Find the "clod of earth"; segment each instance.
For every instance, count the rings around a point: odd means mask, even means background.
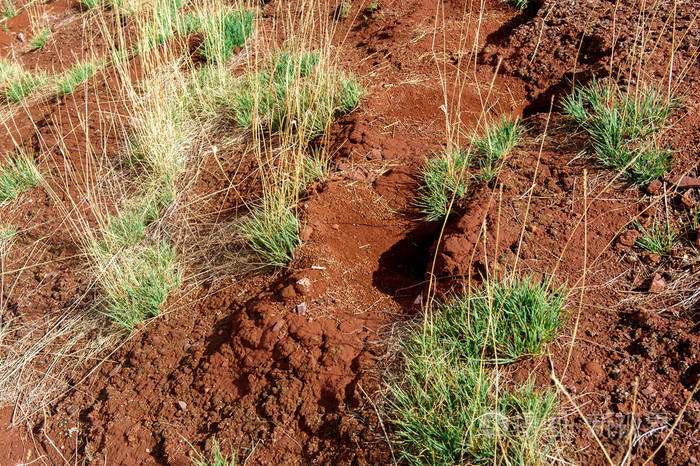
[[[618,243],[624,246],[628,247],[632,247],[636,241],[639,236],[639,232],[635,229],[630,229],[621,234],[618,239]]]

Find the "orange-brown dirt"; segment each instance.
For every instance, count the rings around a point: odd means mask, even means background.
[[[520,13],[502,2],[383,1],[378,12],[365,16],[355,4],[350,19],[338,24],[336,35],[341,67],[359,75],[368,92],[357,110],[336,122],[323,142],[334,154],[331,177],[300,202],[306,240],[290,267],[276,272],[261,272],[188,286],[171,297],[175,310],[142,327],[95,372],[50,406],[31,426],[0,430],[0,465],[39,460],[46,464],[189,464],[193,447],[208,452],[215,437],[251,464],[392,464],[391,423],[379,408],[386,384],[380,374],[396,324],[419,318],[427,281],[433,275],[441,291],[456,288],[488,271],[497,275],[511,269],[573,287],[568,328],[551,348],[551,365],[587,416],[596,421],[603,444],[618,461],[628,448],[627,429],[633,409],[641,433],[662,426],[634,445],[634,462],[640,462],[655,449],[691,394],[700,373],[698,303],[678,304],[699,287],[696,231],[689,233],[672,257],[658,262],[619,239],[637,216],[643,221],[666,203],[672,217],[680,219],[699,198],[697,191],[629,189],[589,158],[577,156],[587,143],[560,114],[557,102],[575,80],[630,71],[625,61],[636,48],[639,3],[547,1]],[[17,283],[3,290],[8,316],[34,320],[69,305],[89,287],[83,257],[61,212],[43,189],[35,189],[10,207],[0,207],[1,217],[22,230],[5,262],[4,283]],[[497,185],[475,187],[445,224],[423,222],[413,202],[425,157],[445,145],[445,93],[449,103],[461,96],[460,118],[467,133],[477,122],[487,94],[498,110],[525,116],[528,140],[510,156]],[[700,127],[697,4],[679,1],[669,8],[650,4],[643,26],[653,41],[644,62],[645,79],[661,78],[668,70],[673,43],[674,76],[682,75],[684,106],[669,137],[677,151],[671,175],[696,174],[700,148]],[[105,72],[71,96],[31,106],[4,125],[0,153],[10,151],[17,145],[54,156],[43,158],[45,171],[60,176],[66,165],[79,168],[88,151],[75,114],[95,115],[118,79]],[[76,2],[63,0],[40,6],[56,18],[53,42],[43,50],[30,52],[16,37],[30,25],[25,12],[10,20],[0,36],[0,56],[16,55],[30,69],[64,69],[87,48]],[[700,459],[700,397],[696,394],[653,464],[697,464]],[[604,465],[606,460],[578,415],[572,413],[564,419],[571,462]],[[517,383],[536,373],[538,385],[549,386],[550,362],[543,358],[514,364],[510,374]],[[122,145],[113,125],[88,119],[92,138],[103,143],[110,158],[116,157]],[[223,178],[214,163],[195,189],[213,192],[225,188],[226,177],[242,176],[232,168]],[[655,272],[669,284],[688,275],[696,279],[653,296],[645,292]],[[466,71],[464,87],[455,92],[451,87],[457,65]],[[567,357],[577,311],[581,317],[571,358]],[[8,426],[14,410],[12,404],[0,411],[0,422]],[[85,179],[75,179],[68,189],[77,196]],[[231,216],[236,201],[219,196]],[[271,16],[278,0],[272,0],[262,10]],[[485,251],[480,231],[485,223],[488,241]],[[582,188],[587,170],[587,199]],[[17,273],[29,264],[32,272]]]

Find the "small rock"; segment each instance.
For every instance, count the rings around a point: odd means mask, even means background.
[[[361,181],[365,180],[366,176],[361,170],[357,169],[356,169],[345,173],[345,177],[350,180],[355,181]]]
[[[695,202],[693,198],[691,196],[691,191],[686,191],[681,197],[681,202],[687,209],[691,209],[695,206]]]
[[[647,264],[650,265],[654,265],[660,262],[660,256],[657,254],[653,253],[645,252],[642,257],[643,261]]]
[[[659,274],[657,272],[652,278],[648,291],[650,293],[658,293],[664,290],[666,285],[665,279]]]
[[[185,411],[187,408],[187,404],[183,401],[181,400],[177,402],[177,406],[181,411]]]
[[[312,290],[312,282],[308,277],[304,277],[296,281],[295,286],[296,291],[303,295],[308,295]]]
[[[291,300],[295,299],[297,295],[295,289],[296,288],[292,285],[288,285],[283,288],[280,292],[280,297],[284,299],[285,300]]]
[[[272,330],[273,333],[279,331],[283,325],[284,323],[284,321],[283,320],[279,320],[273,325]]]
[[[660,193],[663,186],[662,182],[658,179],[653,181],[647,186],[646,190],[647,194],[652,195],[656,195]]]
[[[340,228],[339,224],[335,223],[336,224],[332,224],[331,227],[334,230],[339,230]]]
[[[681,189],[696,188],[700,187],[700,178],[693,177],[689,176],[679,176],[671,179],[670,182],[674,185]]]
[[[121,369],[121,365],[116,365],[109,371],[108,376],[108,377],[112,377],[119,373],[120,369]]]
[[[305,242],[309,240],[313,232],[313,228],[312,226],[307,224],[302,229],[299,236],[301,241]]]
[[[370,160],[379,160],[383,159],[381,151],[377,149],[371,149],[366,155],[367,159]]]
[[[656,390],[651,386],[649,386],[641,390],[641,393],[646,396],[649,397],[655,394],[656,394]]]
[[[24,36],[22,32],[20,32],[17,34],[17,38],[20,42],[24,42]]]
[[[302,302],[296,306],[296,310],[299,315],[306,315],[307,310],[307,306],[305,302]]]

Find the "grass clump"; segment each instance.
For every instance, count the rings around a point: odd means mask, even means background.
[[[341,0],[341,1],[336,8],[335,15],[335,19],[339,21],[344,21],[348,19],[350,15],[352,4],[351,0]]]
[[[40,180],[41,176],[32,156],[24,154],[15,156],[7,157],[5,162],[0,166],[0,205],[13,201],[19,197],[19,195],[37,186]]]
[[[133,114],[135,118],[130,141],[125,154],[125,161],[128,166],[140,169],[142,180],[141,185],[144,191],[164,204],[168,204],[175,194],[177,181],[185,169],[184,160],[189,138],[189,129],[181,76],[177,74],[165,74],[154,78],[144,85],[146,92],[134,97]]]
[[[181,276],[175,251],[166,241],[151,245],[140,243],[113,255],[100,246],[93,247],[89,253],[97,269],[98,282],[106,300],[106,307],[103,313],[130,331],[138,324],[146,319],[157,316],[162,305],[170,292],[179,286]]]
[[[2,10],[2,16],[9,19],[17,15],[18,11],[17,10],[14,6],[11,0],[5,0]]]
[[[22,75],[23,71],[21,67],[16,63],[0,59],[0,87],[2,87],[7,83]]]
[[[103,0],[79,0],[79,3],[84,7],[88,9],[94,9],[103,4]]]
[[[254,15],[252,11],[243,9],[225,9],[205,16],[201,20],[201,27],[204,37],[200,52],[208,61],[219,63],[225,63],[233,56],[235,47],[242,47],[253,32],[254,22]]]
[[[2,93],[5,99],[12,103],[17,103],[29,95],[36,90],[44,86],[48,81],[48,77],[45,73],[40,71],[35,74],[30,73],[22,70],[15,78],[11,80],[7,86],[3,89]]]
[[[672,250],[678,238],[678,232],[668,222],[664,222],[655,217],[651,224],[646,229],[639,221],[635,222],[635,225],[640,234],[635,242],[637,246],[651,253],[661,256],[669,254]]]
[[[136,245],[144,238],[147,226],[152,222],[157,219],[160,213],[160,209],[157,201],[145,201],[128,207],[116,215],[111,216],[102,232],[103,236],[100,245],[103,250],[115,252]]]
[[[453,297],[449,302],[440,304],[434,320],[434,330],[436,337],[442,340],[443,346],[454,348],[464,354],[469,354],[480,360],[483,347],[487,344],[486,355],[494,362],[506,363],[514,361],[525,356],[537,356],[541,353],[545,345],[554,339],[565,318],[564,303],[564,289],[549,291],[545,283],[537,283],[529,279],[509,279],[502,281],[488,280],[482,291]]]
[[[10,241],[17,233],[16,229],[12,226],[3,224],[4,225],[0,225],[0,247],[5,245],[10,242]]]
[[[517,118],[513,120],[503,116],[500,120],[487,123],[484,133],[481,137],[476,139],[473,144],[479,154],[480,173],[480,177],[483,181],[488,182],[492,180],[497,174],[500,168],[500,162],[512,149],[522,141],[522,137],[524,133],[524,128]]]
[[[62,79],[60,79],[57,85],[57,94],[60,96],[71,94],[75,89],[79,85],[95,74],[103,63],[99,60],[92,60],[90,61],[76,64],[65,73]]]
[[[220,444],[218,440],[214,439],[212,443],[211,451],[208,459],[201,453],[195,450],[196,456],[198,456],[191,461],[194,466],[236,466],[236,455],[227,456],[222,452]]]
[[[39,50],[43,48],[47,44],[50,34],[50,30],[48,27],[44,27],[32,38],[31,43],[33,50]]]
[[[240,224],[242,236],[268,265],[283,266],[294,259],[294,251],[300,243],[299,236],[300,223],[296,215],[294,205],[311,181],[325,174],[327,159],[307,152],[312,139],[323,133],[336,117],[355,108],[362,98],[362,88],[353,77],[339,72],[328,58],[316,52],[283,50],[276,53],[271,61],[264,65],[261,71],[248,74],[235,84],[233,92],[227,99],[232,118],[241,126],[260,129],[253,134],[272,136],[279,133],[280,150],[267,152],[260,161],[264,182],[262,200]]]
[[[552,446],[552,420],[558,409],[554,393],[536,391],[530,383],[518,388],[498,384],[498,365],[491,368],[483,364],[482,355],[498,356],[498,362],[502,363],[530,354],[536,354],[553,338],[563,319],[561,290],[550,294],[544,287],[529,280],[487,281],[482,294],[459,296],[439,305],[424,327],[410,334],[404,346],[404,381],[392,385],[393,421],[403,458],[410,464],[543,464]]]
[[[588,133],[597,158],[603,165],[620,170],[635,185],[645,184],[665,174],[671,165],[671,150],[660,145],[657,138],[659,132],[669,120],[672,112],[679,104],[676,100],[666,98],[661,91],[655,88],[641,85],[637,88],[622,88],[615,83],[606,83],[594,80],[590,85],[574,88],[572,94],[564,98],[563,107],[573,120]]]
[[[469,176],[470,154],[460,149],[454,148],[443,151],[440,155],[429,158],[421,176],[422,184],[419,188],[416,204],[424,215],[425,221],[434,221],[442,219],[447,215],[452,199],[459,200],[467,194],[469,186]]]
[[[521,11],[523,11],[529,7],[531,3],[531,0],[503,0],[504,2],[509,4]]]
[[[142,29],[142,37],[137,46],[139,53],[145,53],[153,48],[174,38],[176,32],[184,31],[186,23],[185,20],[186,16],[179,10],[182,8],[184,0],[157,0],[155,3],[149,6],[151,19],[147,23]]]
[[[194,73],[193,77],[184,94],[184,103],[188,110],[205,119],[212,119],[223,116],[227,119],[235,119],[236,97],[238,83],[229,70],[219,64],[207,64],[199,67]]]
[[[260,205],[252,208],[250,213],[242,221],[240,227],[241,234],[255,252],[261,256],[267,265],[282,267],[294,259],[295,251],[301,242],[299,238],[300,222],[292,207],[288,206],[284,201],[272,196],[266,196]]]
[[[235,119],[242,127],[250,127],[256,122],[265,122],[273,133],[290,129],[296,132],[300,141],[307,141],[322,133],[335,118],[354,109],[362,98],[362,88],[354,78],[339,72],[332,67],[315,52],[302,52],[280,51],[275,56],[271,64],[263,72],[247,76],[235,92]]]

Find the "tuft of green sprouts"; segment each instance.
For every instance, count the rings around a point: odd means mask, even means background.
[[[563,107],[573,121],[587,132],[597,159],[602,165],[622,171],[625,177],[635,185],[648,183],[664,175],[671,166],[672,151],[659,141],[660,132],[666,127],[673,111],[679,104],[675,99],[670,99],[658,88],[641,85],[635,88],[629,87],[623,88],[615,83],[594,80],[588,85],[574,88],[572,93],[563,100]]]

